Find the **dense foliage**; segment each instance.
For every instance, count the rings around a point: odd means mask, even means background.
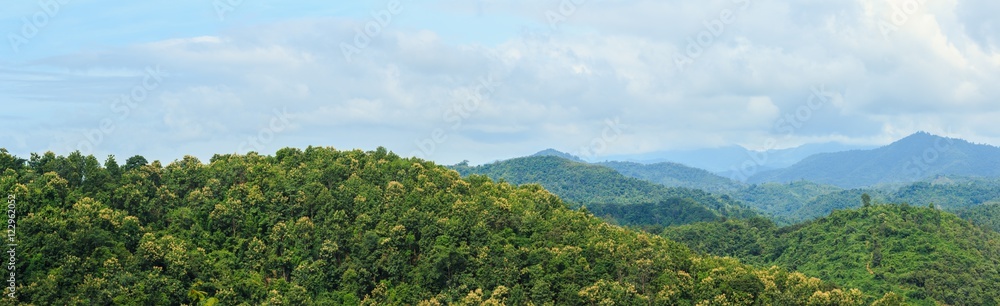
[[[797,184],[811,185],[806,182],[798,182],[787,185],[780,185],[771,183],[762,185],[771,185],[769,192],[772,203],[787,203],[782,210],[773,210],[774,205],[767,205],[760,199],[743,199],[746,204],[776,216],[776,220],[797,222],[809,220],[830,214],[833,210],[856,208],[861,206],[859,199],[862,194],[869,194],[873,202],[892,203],[906,203],[916,206],[927,206],[932,204],[939,208],[960,214],[962,218],[972,220],[977,224],[989,226],[993,222],[988,208],[976,209],[985,203],[1000,202],[1000,180],[996,179],[943,176],[923,181],[897,186],[885,186],[835,191],[819,195],[806,200],[788,196],[789,193],[801,188],[790,187]]]
[[[962,218],[970,221],[975,224],[995,231],[1000,232],[1000,202],[992,202],[973,207],[957,210],[956,214]]]
[[[464,179],[455,172],[418,159],[403,159],[381,148],[373,152],[347,151],[311,147],[305,150],[281,149],[275,156],[247,155],[215,155],[207,165],[190,156],[165,166],[136,156],[120,166],[112,156],[102,166],[94,156],[33,155],[27,161],[0,152],[0,189],[17,198],[18,282],[16,301],[6,297],[3,302],[39,305],[177,305],[181,304],[258,305],[454,304],[467,305],[650,305],[857,305],[874,299],[855,289],[841,289],[805,275],[776,268],[755,269],[728,258],[694,255],[688,248],[666,239],[609,225],[584,212],[571,210],[560,199],[537,185],[515,186],[475,175]],[[876,303],[899,301],[897,296],[888,295]]]
[[[604,217],[621,224],[642,224],[643,220],[634,220],[629,216],[636,216],[645,211],[655,211],[660,212],[658,220],[660,225],[682,224],[691,222],[716,220],[722,217],[742,218],[751,217],[757,213],[727,195],[720,196],[694,189],[665,186],[639,179],[627,177],[612,169],[603,166],[577,162],[554,156],[534,156],[518,158],[472,167],[465,165],[452,166],[464,176],[478,174],[517,184],[539,184],[575,206],[585,206],[596,215]],[[673,212],[683,212],[683,215],[673,215]]]
[[[733,256],[758,265],[777,265],[848,286],[860,288],[874,295],[891,291],[905,295],[913,304],[932,305],[938,302],[954,305],[995,305],[1000,302],[1000,234],[982,229],[951,214],[935,209],[905,205],[870,205],[854,210],[839,210],[827,217],[792,226],[778,228],[765,220],[757,219],[695,224],[665,229],[664,236],[688,245],[696,251],[719,255]]]
[[[785,184],[774,183],[752,184],[738,191],[734,196],[751,206],[768,214],[781,224],[789,224],[814,218],[820,216],[802,211],[808,207],[815,207],[807,203],[824,200],[831,194],[842,191],[839,187],[818,184],[806,181],[798,181]]]
[[[948,210],[955,210],[973,207],[992,201],[1000,200],[1000,179],[971,178],[955,177],[940,177],[933,180],[918,182],[902,187],[892,193],[891,201],[906,202],[914,205],[923,206],[934,204]]]

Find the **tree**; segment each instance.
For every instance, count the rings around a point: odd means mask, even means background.
[[[0,148],[0,172],[6,169],[20,170],[25,164],[27,160],[9,154],[8,150],[4,148]]]
[[[109,155],[104,163],[104,167],[112,178],[112,179],[117,180],[121,175],[122,170],[116,160],[114,155]]]
[[[148,161],[142,156],[138,155],[133,156],[128,159],[127,158],[126,164],[124,168],[124,171],[128,171],[139,168],[140,167],[148,165]]]

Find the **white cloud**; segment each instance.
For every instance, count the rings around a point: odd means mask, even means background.
[[[559,9],[557,1],[471,2],[439,1],[453,13],[510,15],[534,22],[523,26],[523,35],[506,37],[500,44],[455,43],[443,38],[433,24],[412,24],[402,16],[347,62],[340,44],[353,42],[357,27],[368,20],[312,18],[233,28],[218,33],[79,52],[35,61],[22,69],[4,70],[3,84],[22,95],[47,94],[58,100],[79,100],[96,105],[134,85],[145,66],[160,65],[172,75],[148,105],[109,138],[105,152],[123,148],[174,158],[189,154],[227,153],[266,124],[275,109],[287,109],[298,128],[278,134],[269,147],[327,145],[344,148],[386,146],[405,155],[438,128],[449,136],[428,158],[448,163],[467,159],[482,162],[552,147],[573,151],[601,135],[605,120],[617,118],[630,128],[605,151],[610,154],[760,143],[776,134],[774,122],[807,104],[812,88],[820,86],[839,92],[842,97],[817,109],[782,145],[834,140],[852,143],[886,142],[917,130],[940,131],[953,130],[970,139],[999,139],[1000,130],[985,114],[997,114],[1000,77],[996,22],[977,8],[995,5],[987,0],[928,2],[883,36],[882,26],[905,0],[820,2],[751,1],[744,11],[741,1],[717,0],[704,2],[625,0],[583,3],[551,34],[545,12]],[[86,120],[47,127],[60,135],[89,127],[108,112],[89,108]],[[703,32],[714,37],[684,70],[679,70],[676,61]],[[460,109],[486,77],[495,78],[498,85],[470,110]],[[714,22],[728,9],[735,18],[716,35],[711,33]],[[22,129],[23,134],[56,143],[61,140]],[[82,72],[69,75],[40,73],[51,69]],[[124,144],[137,135],[141,144]]]

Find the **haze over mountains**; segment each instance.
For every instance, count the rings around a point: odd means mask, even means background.
[[[925,205],[936,203],[943,209],[959,213],[1000,198],[1000,185],[995,177],[1000,177],[1000,148],[974,144],[962,140],[942,137],[920,132],[880,148],[815,154],[789,167],[756,173],[744,182],[702,169],[674,162],[643,163],[623,161],[610,161],[588,164],[578,157],[551,149],[542,151],[529,157],[517,158],[474,167],[465,164],[453,166],[464,175],[481,174],[519,184],[538,183],[571,202],[597,209],[608,210],[606,204],[656,204],[660,199],[692,197],[695,203],[672,203],[679,206],[699,207],[699,219],[706,220],[727,216],[716,209],[727,205],[735,207],[744,205],[770,217],[780,224],[790,224],[824,216],[835,210],[861,207],[860,196],[867,193],[876,201]],[[694,219],[663,217],[656,224],[666,226]],[[618,219],[629,212],[610,211],[604,217]],[[659,207],[637,210],[648,212],[669,210]],[[715,196],[706,196],[692,191],[705,191]]]
[[[1000,148],[990,145],[976,144],[960,139],[942,137],[923,132],[919,132],[882,147],[864,149],[860,147],[831,143],[805,145],[794,148],[761,152],[753,151],[737,146],[689,151],[662,152],[629,156],[609,156],[606,161],[597,163],[617,170],[625,175],[648,180],[670,186],[696,188],[715,191],[735,188],[740,181],[751,184],[773,183],[787,183],[803,180],[846,188],[855,188],[885,184],[903,184],[943,175],[986,177],[1000,176]],[[557,156],[577,161],[583,160],[570,154],[548,149],[535,155]]]
[[[940,175],[951,175],[989,177],[1000,176],[1000,148],[988,145],[974,144],[961,139],[947,138],[919,132],[886,146],[870,150],[857,150],[813,155],[787,168],[761,172],[749,178],[749,183],[776,182],[789,182],[797,180],[806,180],[849,188],[854,188],[886,183],[906,183]]]
[[[995,305],[1000,299],[1000,265],[996,259],[1000,254],[1000,221],[1000,173],[996,164],[1000,157],[999,148],[918,132],[881,148],[815,154],[785,168],[756,173],[745,183],[702,169],[670,161],[651,163],[616,161],[587,163],[574,156],[551,149],[533,155],[472,167],[465,164],[452,166],[464,176],[481,175],[518,184],[538,184],[607,222],[662,235],[700,252],[737,258],[752,265],[785,267],[868,292],[872,297],[900,295],[909,305]]]
[[[692,150],[662,151],[640,154],[608,156],[605,160],[624,161],[643,163],[673,162],[707,170],[712,172],[727,174],[742,165],[745,161],[750,160],[760,152],[736,145],[716,148],[709,148]],[[766,150],[767,159],[757,165],[759,169],[772,169],[788,167],[814,154],[872,148],[867,146],[850,145],[833,142],[825,143],[806,144],[798,147],[783,149]]]

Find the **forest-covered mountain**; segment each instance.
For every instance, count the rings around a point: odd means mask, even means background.
[[[734,196],[748,205],[765,213],[780,224],[789,224],[827,215],[825,214],[819,215],[802,212],[818,205],[817,202],[822,201],[832,196],[836,198],[843,189],[835,186],[818,184],[806,181],[798,181],[785,184],[775,183],[751,184],[737,191]],[[858,197],[856,196],[850,199],[855,202]]]
[[[860,288],[875,295],[890,291],[905,295],[912,304],[921,305],[997,305],[1000,301],[1000,234],[976,226],[949,213],[935,209],[905,205],[870,205],[857,209],[837,211],[829,216],[797,225],[778,228],[768,220],[760,218],[688,225],[666,228],[663,233],[668,238],[684,243],[697,251],[722,256],[732,256],[753,264],[765,266],[775,265],[850,286]]]
[[[848,188],[856,188],[888,183],[898,183],[913,182],[940,175],[949,175],[991,177],[1000,177],[1000,148],[994,146],[975,144],[959,139],[947,138],[919,132],[886,146],[870,150],[859,150],[813,155],[787,168],[761,172],[751,177],[748,182],[752,183],[773,182],[790,182],[800,180],[805,180]]]
[[[780,224],[790,224],[819,216],[811,215],[806,218],[800,217],[800,210],[808,203],[819,200],[825,195],[844,190],[835,186],[818,184],[806,181],[798,181],[785,184],[775,183],[753,184],[745,184],[713,174],[704,170],[673,163],[641,164],[629,162],[603,162],[597,164],[614,169],[623,175],[667,186],[681,187],[704,190],[716,194],[741,201],[744,205],[753,208],[770,217]],[[645,225],[651,224],[629,220],[622,224]]]
[[[780,225],[792,224],[825,216],[834,210],[860,207],[860,195],[868,193],[876,203],[907,203],[923,207],[932,203],[948,211],[956,212],[992,201],[1000,201],[1000,178],[986,178],[937,175],[913,183],[882,184],[872,187],[848,189],[802,180],[785,183],[744,184],[695,168],[673,163],[644,164],[629,162],[604,162],[591,164],[565,159],[571,155],[550,149],[528,157],[501,161],[476,167],[461,164],[452,167],[465,175],[477,173],[519,184],[538,183],[573,203],[579,205],[586,204],[591,211],[618,224],[644,226],[666,226],[713,219],[718,216],[744,218],[751,215],[738,210],[741,214],[712,212],[713,209],[741,206],[751,208],[767,216]],[[988,225],[989,221],[983,218],[974,218],[978,224]],[[700,209],[697,204],[707,204],[711,209]],[[672,199],[666,204],[656,200],[664,198]],[[969,210],[964,215],[971,214],[979,210]],[[597,166],[609,168],[620,175]],[[681,188],[661,188],[655,185]],[[706,193],[694,189],[711,191]],[[685,198],[692,201],[678,201]]]
[[[575,207],[584,206],[594,214],[623,225],[638,225],[655,224],[664,226],[714,220],[724,217],[743,218],[754,216],[756,212],[728,196],[721,196],[694,189],[664,186],[643,180],[627,177],[608,167],[574,161],[554,156],[529,156],[476,166],[461,164],[451,167],[464,176],[476,174],[516,184],[538,184],[569,202]]]
[[[645,164],[630,162],[609,161],[595,164],[608,167],[626,176],[636,178],[671,187],[680,187],[704,190],[715,193],[731,193],[743,189],[743,184],[702,169],[690,167],[677,163],[665,162],[650,164]]]
[[[513,186],[476,175],[463,178],[456,172],[419,159],[399,157],[381,148],[368,152],[311,147],[304,150],[282,149],[273,156],[249,155],[216,155],[206,164],[191,156],[164,166],[135,155],[122,166],[111,156],[102,164],[94,156],[42,154],[21,160],[0,149],[0,187],[17,205],[17,284],[15,298],[5,297],[3,303],[37,305],[369,305],[648,305],[652,304],[689,305],[900,305],[900,296],[867,294],[779,268],[756,269],[731,259],[693,254],[687,247],[667,239],[612,226],[587,213],[570,209],[561,199],[537,185]]]
[[[994,230],[992,231],[1000,232],[1000,200],[994,200],[982,205],[955,210],[956,214],[962,218],[970,221],[975,224]]]
[[[552,156],[559,157],[570,160],[578,162],[586,162],[578,157],[574,155],[556,150],[550,148],[536,153],[530,156]]]
[[[974,208],[982,205],[1000,201],[1000,179],[991,178],[946,177],[943,176],[900,186],[888,186],[842,190],[837,190],[814,197],[805,201],[792,201],[784,210],[776,211],[757,205],[768,201],[744,201],[749,205],[769,213],[782,220],[796,222],[808,220],[828,215],[834,210],[860,207],[862,203],[858,200],[862,194],[869,194],[873,202],[890,203],[906,203],[916,206],[927,206],[932,204],[944,210],[957,213],[962,212],[961,216],[974,220],[976,224],[989,225],[990,221],[986,218],[972,216],[980,210]],[[774,194],[776,198],[775,203],[786,196],[781,195],[782,187],[766,194]],[[809,184],[803,182],[789,184]],[[774,185],[771,183],[760,186]]]

